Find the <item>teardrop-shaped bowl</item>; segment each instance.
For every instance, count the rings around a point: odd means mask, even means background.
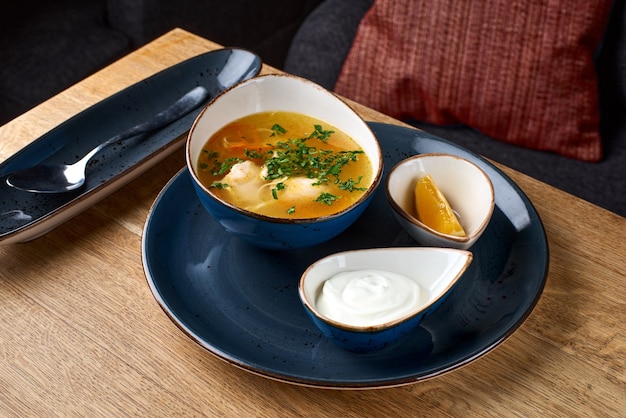
[[[419,244],[427,246],[469,249],[479,238],[485,230],[491,219],[495,204],[494,188],[488,175],[474,163],[455,155],[435,153],[417,155],[403,160],[390,170],[386,184],[386,193],[395,217],[402,226]],[[415,189],[417,180],[430,174],[438,188],[442,191],[467,234],[463,237],[442,233],[426,225],[418,219],[415,207]]]
[[[302,275],[299,284],[299,293],[302,304],[312,321],[323,334],[345,349],[357,352],[366,352],[382,349],[412,330],[446,298],[471,263],[473,255],[470,251],[447,248],[406,247],[382,248],[346,251],[327,256],[313,263]],[[421,295],[419,303],[411,310],[390,319],[387,312],[387,319],[381,323],[379,315],[374,314],[369,324],[363,323],[356,325],[350,321],[331,318],[320,309],[324,285],[328,279],[341,272],[375,270],[404,276],[418,285]],[[392,300],[398,296],[391,283],[388,296]],[[377,297],[388,297],[384,292]]]

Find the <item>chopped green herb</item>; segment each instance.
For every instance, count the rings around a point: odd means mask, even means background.
[[[271,189],[271,192],[274,199],[276,200],[278,199],[278,195],[277,192],[281,190],[284,190],[285,186],[284,183],[280,182],[276,184],[276,187]]]
[[[286,133],[287,132],[283,127],[278,124],[274,124],[271,128],[271,130],[274,132],[269,136],[273,137],[277,135],[281,135]]]
[[[291,206],[291,207],[287,209],[286,213],[288,214],[292,214],[295,213],[295,206]]]
[[[330,135],[334,133],[334,131],[330,130],[324,130],[322,126],[318,124],[314,125],[314,132],[309,135],[308,139],[315,138],[319,139],[320,140],[325,143],[327,142],[330,136]]]
[[[212,174],[215,175],[221,175],[225,174],[236,164],[243,161],[240,159],[235,157],[231,157],[224,160],[223,162],[215,161],[215,168]]]
[[[364,152],[360,150],[336,151],[320,149],[310,143],[310,139],[318,139],[326,143],[334,131],[325,129],[320,125],[315,124],[313,133],[305,137],[296,139],[292,138],[267,144],[268,148],[248,149],[244,150],[246,158],[261,160],[264,170],[265,180],[275,180],[287,177],[300,176],[314,180],[312,186],[334,183],[342,190],[351,191],[363,191],[367,188],[356,187],[360,182],[362,178],[344,180],[340,178],[344,166],[356,160],[358,155]],[[214,160],[213,175],[224,175],[236,164],[243,161],[235,156],[222,161]],[[321,193],[316,201],[329,206],[341,196],[336,196],[330,193]],[[278,124],[274,124],[271,129],[273,133],[269,136],[284,135],[287,131]],[[278,192],[285,188],[285,183],[279,182],[271,191],[273,198],[278,199]],[[209,154],[213,157],[218,157],[217,151]],[[288,213],[294,213],[295,207],[288,209]]]
[[[207,161],[208,160],[215,159],[219,155],[217,151],[210,151],[206,149],[203,149],[202,152],[207,155],[206,156]],[[201,170],[206,170],[210,167],[209,166],[208,164],[203,162],[199,165]]]
[[[330,193],[324,192],[325,193],[321,193],[315,201],[318,202],[328,205],[332,205],[334,201],[338,199],[340,197],[334,195]]]
[[[209,187],[211,188],[224,189],[230,186],[227,185],[229,184],[218,182],[213,182]]]
[[[253,159],[260,159],[264,157],[264,154],[259,151],[261,150],[252,150],[246,149],[244,150],[246,157]]]
[[[267,179],[271,180],[286,176],[302,175],[309,178],[318,180],[313,185],[327,184],[330,181],[328,176],[333,176],[338,180],[342,167],[350,162],[357,160],[357,154],[363,153],[363,151],[348,151],[334,152],[330,150],[320,150],[313,146],[309,146],[306,141],[311,137],[302,139],[291,139],[287,141],[280,141],[275,144],[275,148],[273,152],[269,153],[270,157],[264,162],[267,169]]]
[[[346,190],[351,192],[356,191],[364,191],[368,189],[364,187],[355,187],[355,185],[359,184],[363,176],[359,176],[359,180],[355,181],[351,178],[350,178],[346,181],[342,182],[338,182],[338,188],[342,190]]]
[[[203,153],[207,154],[207,159],[210,159],[218,157],[219,153],[216,151],[210,151],[206,149],[203,149]]]

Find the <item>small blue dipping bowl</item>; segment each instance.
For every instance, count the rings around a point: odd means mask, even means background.
[[[335,95],[309,80],[290,75],[270,74],[247,80],[225,91],[212,100],[200,113],[189,132],[186,147],[187,166],[192,178],[195,190],[203,206],[224,229],[251,244],[262,248],[284,250],[308,247],[328,241],[348,228],[365,210],[381,181],[383,166],[381,149],[377,139],[365,121],[350,107]],[[255,213],[235,206],[221,199],[199,181],[197,174],[198,159],[207,140],[219,129],[231,122],[251,114],[272,111],[283,111],[304,114],[318,119],[331,125],[347,134],[361,147],[370,160],[373,170],[372,183],[357,202],[342,211],[332,215],[309,219],[275,218]]]
[[[337,253],[321,259],[312,264],[303,274],[299,283],[299,296],[306,312],[316,327],[327,337],[342,348],[355,352],[364,353],[382,349],[388,346],[414,329],[423,319],[437,308],[448,296],[460,278],[472,262],[473,256],[470,251],[447,248],[411,247],[399,248],[381,248],[349,251]],[[325,281],[337,274],[343,272],[360,270],[380,270],[402,275],[416,283],[421,290],[421,304],[414,309],[399,316],[381,323],[374,322],[370,325],[356,325],[326,316],[317,306]]]

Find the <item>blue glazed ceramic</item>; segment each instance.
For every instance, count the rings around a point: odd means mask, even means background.
[[[0,164],[0,244],[9,244],[28,241],[46,233],[99,201],[155,165],[168,155],[180,148],[184,142],[183,136],[189,129],[203,106],[200,106],[178,120],[154,132],[140,136],[122,146],[112,146],[98,154],[97,163],[90,165],[86,183],[82,188],[68,193],[52,194],[31,193],[12,188],[6,184],[6,178],[11,172],[40,163],[70,163],[109,138],[149,118],[169,105],[183,94],[197,86],[204,86],[212,97],[235,84],[258,74],[262,65],[261,59],[251,52],[236,48],[225,48],[201,54],[165,69],[91,106],[43,135]]]
[[[315,325],[327,338],[331,339],[334,343],[343,348],[356,353],[367,353],[385,348],[391,343],[399,339],[415,328],[420,322],[424,316],[425,311],[408,319],[393,327],[375,331],[363,331],[359,332],[336,327],[321,319],[307,309],[307,313]]]
[[[505,341],[522,325],[540,299],[548,271],[549,249],[541,219],[525,194],[510,178],[488,161],[452,143],[418,130],[377,123],[369,123],[381,143],[386,167],[390,168],[413,154],[439,152],[459,155],[479,165],[491,178],[495,191],[495,210],[487,229],[472,247],[473,261],[447,297],[409,333],[386,348],[367,353],[357,353],[343,349],[322,334],[309,318],[298,296],[298,281],[309,265],[330,254],[362,248],[399,247],[418,245],[395,219],[383,188],[379,188],[369,206],[356,222],[340,235],[321,245],[293,251],[268,251],[248,244],[233,234],[227,233],[203,207],[196,196],[189,171],[185,168],[168,183],[154,203],[146,222],[142,245],[142,258],[147,281],[157,303],[182,332],[213,356],[254,374],[288,383],[325,388],[356,389],[392,387],[420,382],[453,371],[481,358]]]
[[[308,315],[323,334],[341,347],[354,352],[365,353],[384,348],[410,332],[448,296],[472,261],[473,255],[468,251],[453,249],[421,247],[395,247],[385,248],[363,249],[336,253],[320,259],[307,268],[303,274],[299,283],[299,296]],[[404,308],[400,305],[408,300],[395,294],[392,282],[377,282],[371,286],[364,280],[352,285],[359,287],[359,295],[372,295],[373,299],[359,297],[360,303],[356,303],[343,293],[341,299],[345,301],[350,312],[365,313],[371,312],[369,304],[377,303],[376,312],[367,322],[359,325],[325,315],[323,310],[319,309],[318,301],[325,281],[339,273],[359,271],[364,270],[377,270],[399,274],[413,281],[419,287],[420,303],[412,310],[383,321],[375,315],[388,315],[381,307],[388,300],[396,300],[390,304],[389,309]]]
[[[232,233],[250,244],[267,249],[287,250],[314,246],[334,238],[354,223],[367,207],[373,197],[373,193],[349,209],[335,216],[322,218],[299,220],[279,219],[266,217],[228,205],[217,199],[194,181],[194,188],[201,203],[214,218],[227,232]]]
[[[379,143],[371,129],[357,113],[335,95],[309,80],[290,75],[271,74],[246,80],[220,94],[203,109],[192,126],[188,137],[186,150],[187,166],[192,177],[197,195],[206,209],[224,229],[249,243],[265,249],[286,250],[310,247],[334,238],[354,223],[367,207],[381,181],[383,169],[383,160]],[[221,199],[198,179],[198,159],[208,139],[218,130],[229,123],[252,114],[270,111],[285,111],[303,114],[319,119],[346,133],[361,147],[370,160],[373,172],[371,184],[357,202],[342,211],[332,215],[308,219],[278,218],[261,215],[235,206]]]

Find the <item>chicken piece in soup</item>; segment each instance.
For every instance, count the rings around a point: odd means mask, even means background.
[[[367,156],[354,140],[333,126],[307,115],[290,112],[262,112],[247,116],[227,124],[209,138],[198,160],[198,178],[214,194],[230,204],[252,212],[276,218],[305,219],[330,215],[343,211],[358,201],[373,181],[372,165]]]

